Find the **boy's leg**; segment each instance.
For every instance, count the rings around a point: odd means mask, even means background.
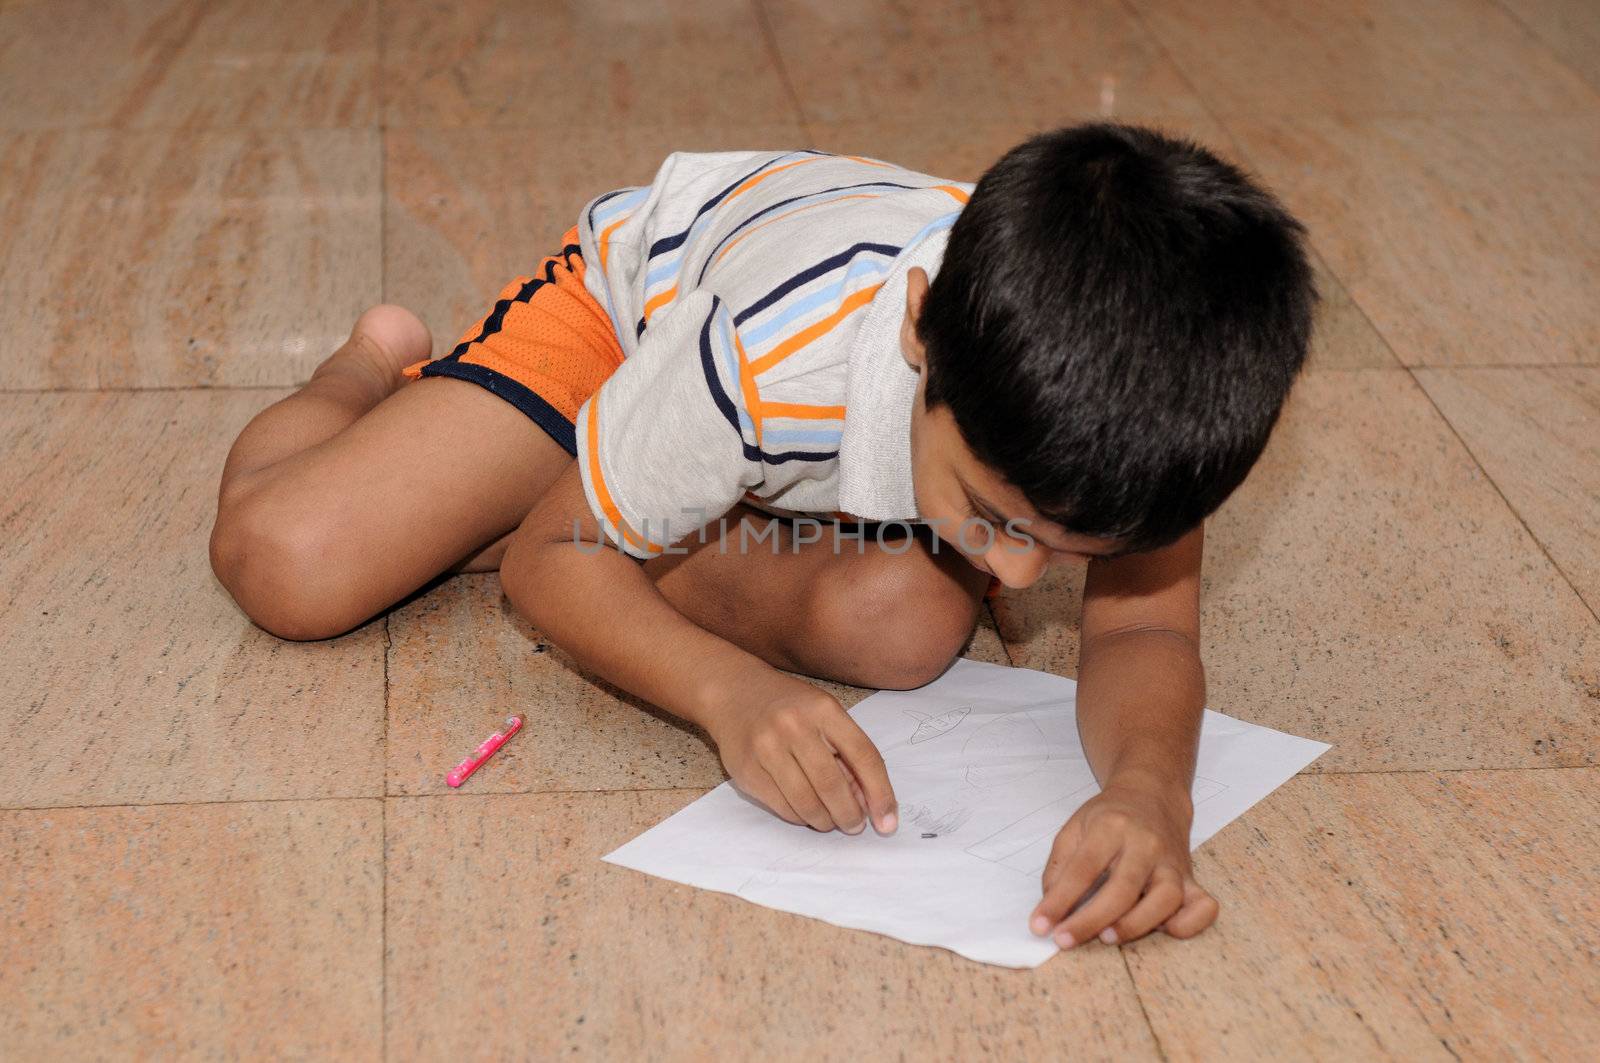
[[[270,476],[270,468],[336,435],[393,393],[401,379],[400,370],[406,365],[429,357],[432,346],[431,336],[419,318],[401,306],[379,305],[369,309],[359,317],[348,340],[313,372],[311,379],[296,393],[272,405],[251,420],[230,450],[222,475],[221,494],[225,500],[231,492]]]
[[[278,636],[301,639],[330,637],[356,626],[449,569],[461,567],[513,529],[571,459],[564,449],[517,409],[476,385],[453,379],[426,378],[402,387],[401,366],[428,356],[427,333],[413,316],[398,308],[377,308],[362,317],[350,342],[319,368],[305,388],[262,412],[242,433],[226,463],[211,547],[212,564],[220,580],[252,620]]]
[[[741,506],[729,514],[723,540],[687,541],[688,554],[655,558],[645,565],[664,595],[690,619],[778,667],[816,677],[876,688],[911,688],[933,680],[948,666],[970,637],[990,578],[964,561],[954,549],[922,531],[879,543],[870,529],[865,540],[835,539],[833,529],[825,523],[819,540],[796,544],[796,527]],[[753,532],[768,536],[758,543]]]

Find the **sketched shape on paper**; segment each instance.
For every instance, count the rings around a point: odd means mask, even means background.
[[[740,887],[740,892],[766,886],[779,885],[788,874],[812,869],[824,863],[831,854],[824,840],[827,834],[801,842],[795,849],[780,856],[749,876]]]
[[[936,808],[929,804],[901,803],[900,814],[903,820],[916,828],[919,832],[946,835],[954,834],[973,816],[973,808],[960,805],[942,809]]]
[[[1017,755],[1019,751],[1041,751],[1047,748],[1046,735],[1029,711],[1023,710],[997,717],[981,726],[968,738],[962,752],[966,763],[964,777],[967,783],[979,789],[986,790],[1021,782],[1039,771],[1053,758],[1042,752],[1034,756]]]
[[[1196,775],[1191,792],[1192,796],[1192,802],[1195,806],[1214,797],[1230,789],[1227,785],[1200,775]]]
[[[1040,806],[978,842],[966,847],[965,853],[1031,876],[1037,876],[1043,872],[1056,837],[1063,824],[1085,803],[1098,792],[1098,785],[1091,782],[1061,797]]]
[[[971,711],[970,706],[964,706],[935,715],[931,715],[913,710],[903,710],[904,714],[915,720],[918,724],[909,739],[909,743],[914,745],[943,735],[956,728]]]

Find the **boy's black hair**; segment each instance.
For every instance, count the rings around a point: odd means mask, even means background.
[[[1259,456],[1306,354],[1316,294],[1298,223],[1272,195],[1202,147],[1139,127],[1093,123],[1042,134],[1014,148],[985,173],[951,231],[947,251],[914,327],[927,352],[926,403],[947,406],[972,453],[1020,489],[1042,516],[1075,533],[1120,541],[1123,552],[1171,544],[1213,512],[1242,481]]]

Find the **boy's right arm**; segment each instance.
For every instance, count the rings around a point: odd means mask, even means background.
[[[538,628],[585,666],[612,682],[709,732],[727,769],[739,787],[790,822],[855,833],[864,828],[864,810],[882,833],[894,830],[894,797],[879,751],[832,696],[693,624],[669,603],[636,561],[612,548],[591,514],[575,462],[542,498],[512,538],[501,566],[502,584],[511,603]]]

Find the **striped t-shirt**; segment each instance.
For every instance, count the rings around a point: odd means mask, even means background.
[[[611,540],[635,557],[652,557],[744,500],[779,511],[885,520],[915,520],[908,428],[917,379],[900,351],[907,271],[917,265],[936,275],[949,229],[974,188],[870,159],[803,150],[672,154],[647,186],[610,191],[586,205],[578,225],[588,287],[612,319],[625,361],[577,413],[577,457],[588,502]]]

